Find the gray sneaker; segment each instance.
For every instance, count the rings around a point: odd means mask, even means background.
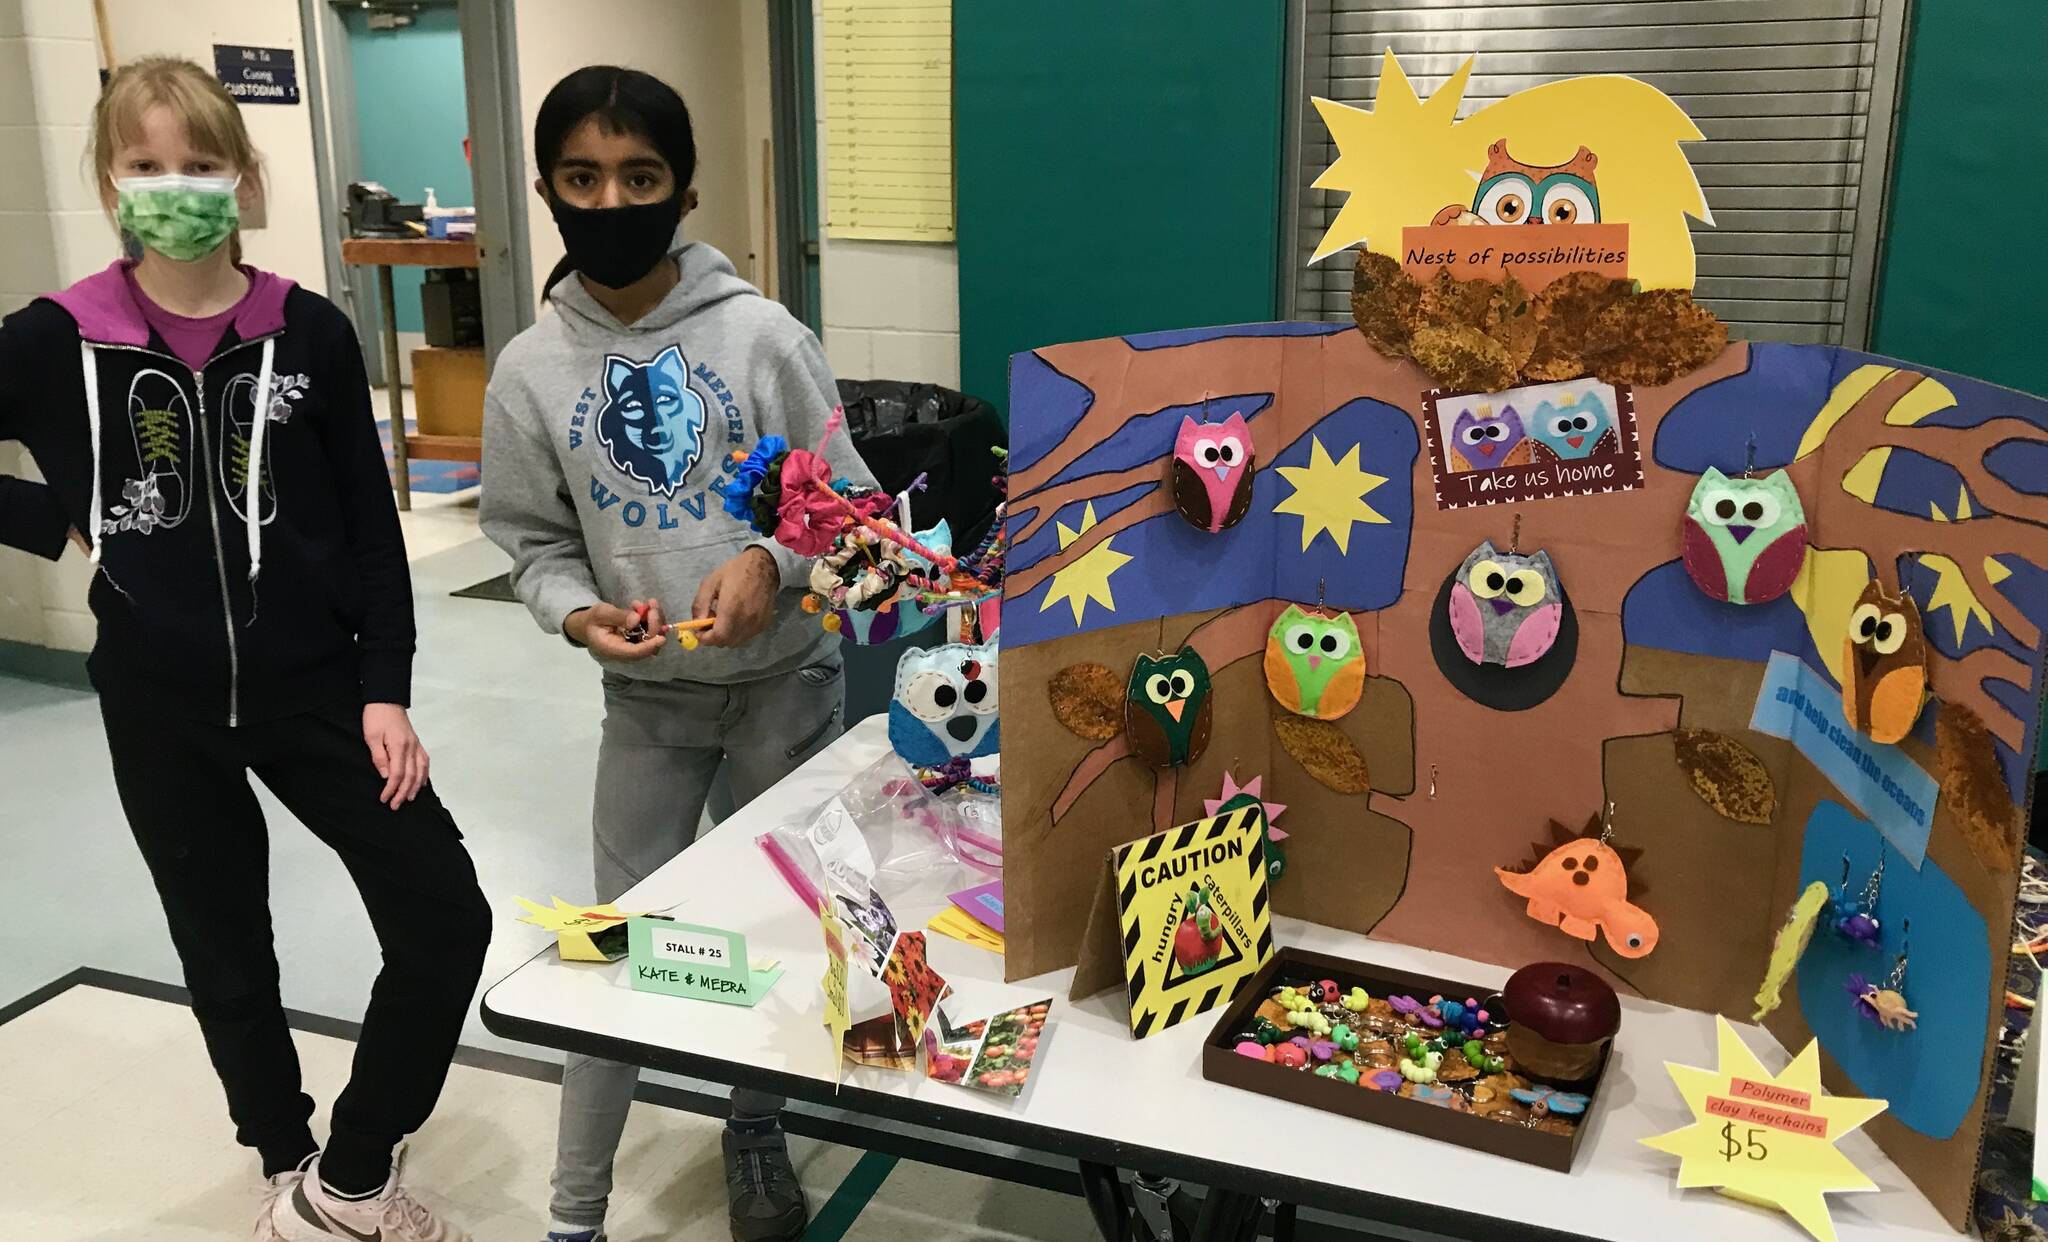
[[[808,1222],[807,1202],[788,1155],[785,1135],[778,1125],[757,1131],[729,1125],[723,1136],[731,1230],[733,1242],[792,1242],[801,1237]]]

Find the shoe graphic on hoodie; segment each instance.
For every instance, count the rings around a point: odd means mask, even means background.
[[[254,373],[244,372],[233,377],[226,386],[224,428],[220,446],[220,476],[226,496],[238,520],[246,521],[249,462],[255,425],[255,406],[258,378]],[[275,435],[277,425],[287,420],[289,412],[288,394],[295,379],[303,391],[304,377],[274,376],[270,402],[272,427],[265,435]],[[274,519],[276,511],[275,491],[266,448],[260,499],[262,524],[268,524]],[[280,406],[285,410],[285,417],[279,417]]]
[[[127,414],[141,474],[123,486],[121,501],[109,510],[111,529],[149,531],[157,527],[174,528],[183,521],[191,507],[190,451],[195,439],[192,410],[183,388],[169,374],[147,367],[136,374],[127,393]]]

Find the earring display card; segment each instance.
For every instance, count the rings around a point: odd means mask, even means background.
[[[1634,490],[1644,479],[1633,396],[1629,386],[1584,379],[1521,387],[1488,394],[1428,393],[1424,399],[1424,415],[1439,510]]]

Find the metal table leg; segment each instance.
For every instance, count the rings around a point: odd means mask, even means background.
[[[377,271],[385,377],[392,435],[393,483],[398,508],[403,511],[410,509],[408,453],[398,335],[396,327],[393,272],[389,265],[377,265]]]
[[[1082,1161],[1080,1167],[1084,1196],[1104,1242],[1134,1242],[1133,1207],[1116,1169],[1109,1166]]]

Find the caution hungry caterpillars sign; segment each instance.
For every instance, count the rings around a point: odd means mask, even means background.
[[[1239,987],[1271,957],[1273,949],[1264,847],[1266,828],[1261,810],[1248,806],[1147,837],[1111,851],[1104,887],[1113,893],[1117,953],[1129,998],[1131,1029],[1140,1038],[1228,1003]],[[1097,909],[1097,921],[1106,928],[1105,911]]]

